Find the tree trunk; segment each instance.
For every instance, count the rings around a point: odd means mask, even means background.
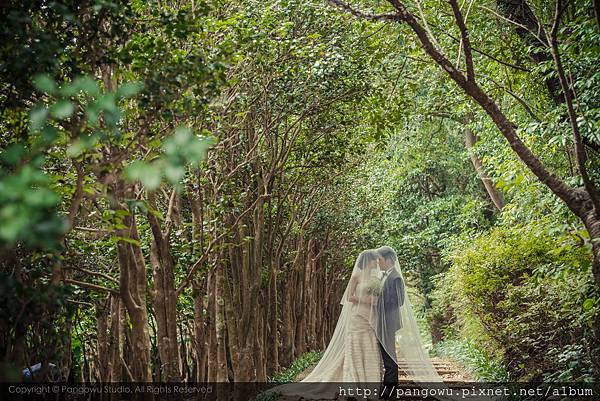
[[[216,354],[211,357],[216,358],[216,382],[228,382],[226,351],[226,326],[224,302],[224,279],[223,266],[217,265],[215,269],[215,307],[215,323],[216,345]]]
[[[216,326],[215,303],[215,271],[214,269],[209,272],[207,283],[208,305],[207,309],[208,313],[207,320],[208,344],[208,353],[207,376],[209,382],[217,382],[217,362],[216,357],[217,353]]]
[[[108,339],[109,335],[108,330],[108,317],[109,309],[103,304],[107,300],[99,300],[96,304],[96,320],[97,342],[97,356],[99,371],[99,380],[104,383],[109,382],[108,363],[109,352],[108,351]]]
[[[121,300],[118,296],[112,295],[110,297],[110,330],[111,336],[108,349],[109,355],[109,381],[114,382],[123,382],[121,359],[122,360],[123,327],[122,322],[122,305]]]
[[[253,359],[255,364],[256,374],[255,380],[259,382],[266,382],[267,378],[265,362],[265,354],[263,346],[264,342],[264,317],[265,311],[263,294],[261,293],[258,300],[263,307],[261,307],[256,315],[254,343],[254,355]]]
[[[490,198],[497,209],[501,211],[505,205],[503,197],[499,190],[496,187],[494,183],[487,175],[483,167],[481,159],[474,153],[473,148],[478,140],[477,136],[473,132],[469,127],[465,127],[465,143],[466,147],[470,152],[470,158],[473,165]]]
[[[269,373],[277,372],[279,369],[279,342],[280,344],[278,325],[278,319],[280,312],[278,302],[277,277],[279,266],[279,259],[276,259],[269,278],[269,285],[268,298],[267,302],[269,307],[267,337],[270,345],[267,348],[267,355],[268,369]]]
[[[157,328],[157,347],[162,365],[161,370],[165,380],[169,382],[181,382],[179,347],[177,341],[177,298],[174,274],[174,264],[171,256],[168,236],[169,228],[165,234],[161,230],[160,223],[154,213],[150,212],[147,214],[153,236],[153,241],[151,245],[150,259],[153,266],[155,291],[153,302]],[[154,193],[148,193],[148,203],[153,209],[158,210]]]
[[[585,226],[590,236],[590,240],[592,245],[593,258],[592,267],[592,272],[596,282],[600,287],[600,219],[591,210],[587,215],[585,222]],[[591,360],[593,364],[594,373],[595,377],[600,376],[600,347],[596,346],[589,347],[591,354]],[[595,319],[593,329],[593,335],[597,342],[600,342],[600,314],[598,314]]]
[[[161,367],[162,375],[167,382],[181,382],[180,362],[180,358],[177,340],[177,326],[176,297],[174,285],[173,267],[172,262],[170,257],[167,258],[168,262],[158,256],[157,246],[155,242],[151,247],[151,258],[154,270],[155,295],[153,298],[153,303],[157,329],[157,346],[162,366]]]
[[[121,357],[122,359],[122,336],[121,305],[120,298],[114,295],[110,295],[107,299],[96,306],[97,310],[97,340],[98,368],[99,378],[101,382],[122,382],[122,377],[121,373],[122,369]]]
[[[134,213],[122,206],[114,204],[113,209],[117,212],[123,213],[123,224],[125,228],[116,230],[117,237],[123,238],[117,243],[117,250],[120,269],[120,293],[128,313],[131,325],[131,355],[130,366],[133,379],[140,382],[152,382],[150,356],[151,346],[148,328],[148,314],[146,305],[147,285],[145,262],[139,245],[140,241]],[[121,188],[117,195],[122,199],[125,191]]]
[[[208,346],[206,325],[205,323],[206,319],[204,311],[206,307],[204,300],[205,289],[196,279],[193,283],[194,315],[194,330],[195,362],[196,376],[195,374],[194,379],[199,382],[204,382],[207,378],[206,374],[207,364],[207,353],[206,353]]]
[[[234,381],[239,381],[242,375],[239,368],[240,364],[240,347],[238,335],[238,317],[236,312],[234,309],[237,305],[236,300],[239,289],[237,279],[233,277],[238,275],[234,274],[237,265],[233,263],[237,258],[236,249],[230,248],[228,253],[229,255],[229,264],[232,275],[231,280],[225,280],[225,295],[224,304],[226,309],[227,329],[228,346],[233,372]]]

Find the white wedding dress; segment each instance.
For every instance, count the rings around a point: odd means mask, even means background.
[[[359,299],[367,302],[356,303],[351,306],[350,324],[348,329],[343,361],[342,377],[334,381],[364,383],[375,383],[381,381],[381,355],[379,349],[378,341],[374,330],[369,321],[369,318],[373,305],[367,301],[371,298],[368,293],[367,283],[363,282],[359,282],[356,289]],[[376,302],[375,298],[372,302]]]
[[[366,388],[371,390],[371,398],[377,398],[376,394],[381,385],[383,370],[381,352],[386,352],[414,382],[431,383],[442,383],[441,377],[437,373],[423,347],[411,304],[405,293],[404,285],[391,286],[393,291],[399,291],[392,297],[386,296],[385,289],[397,281],[404,282],[396,257],[390,275],[395,277],[394,281],[382,280],[382,273],[378,266],[378,251],[366,250],[361,253],[357,259],[348,284],[340,303],[342,307],[338,321],[330,341],[321,359],[308,376],[298,383],[291,383],[275,387],[268,391],[290,397],[309,399],[339,399],[340,384],[351,383],[352,387]]]
[[[327,365],[327,369],[321,369],[319,365],[324,366],[322,357],[321,362],[302,382],[333,382],[378,383],[381,379],[381,356],[378,341],[374,330],[369,321],[373,304],[368,302],[367,283],[363,281],[357,284],[356,293],[361,302],[354,304],[348,303],[349,312],[343,349],[333,363]]]

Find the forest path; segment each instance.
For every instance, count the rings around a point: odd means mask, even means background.
[[[465,382],[474,381],[474,379],[460,363],[448,358],[432,357],[431,360],[434,367],[445,382]],[[296,379],[296,381],[301,381],[313,370],[316,364],[313,364],[300,373]],[[399,373],[399,379],[400,383],[408,383],[412,382],[409,376],[402,370],[402,366],[400,366]]]

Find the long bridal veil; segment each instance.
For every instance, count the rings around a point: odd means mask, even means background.
[[[343,363],[346,342],[353,330],[365,320],[369,323],[372,333],[388,355],[398,364],[401,374],[411,381],[432,383],[443,381],[433,366],[429,357],[424,349],[420,333],[410,300],[406,292],[406,285],[397,258],[393,257],[393,265],[384,271],[377,261],[377,250],[366,250],[361,253],[356,261],[348,284],[340,302],[342,309],[331,340],[320,361],[311,373],[302,382],[314,382],[331,381],[332,372],[336,372]],[[345,381],[336,376],[333,381]]]
[[[409,296],[406,289],[406,283],[395,252],[389,247],[381,247],[378,252],[391,254],[393,263],[388,270],[384,270],[379,273],[385,276],[383,283],[383,289],[378,296],[378,305],[370,319],[375,328],[375,332],[380,343],[399,366],[400,371],[404,372],[406,379],[416,382],[442,382],[441,378],[434,367],[424,347],[421,335]]]

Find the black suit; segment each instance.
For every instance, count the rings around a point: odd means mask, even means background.
[[[380,318],[377,327],[377,336],[379,340],[380,353],[382,357],[385,370],[383,379],[383,383],[389,391],[398,384],[398,366],[396,362],[395,347],[395,334],[402,326],[400,312],[400,308],[404,302],[404,284],[402,279],[396,270],[392,269],[387,273],[387,277],[384,282],[381,294],[378,301],[378,311]],[[384,397],[390,394],[380,394],[380,396]],[[392,353],[393,357],[389,354]]]

